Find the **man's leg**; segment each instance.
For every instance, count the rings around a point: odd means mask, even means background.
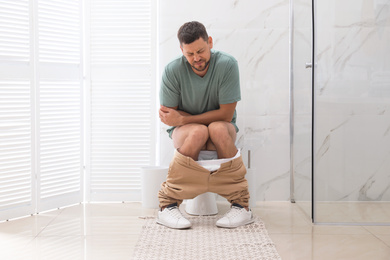
[[[236,132],[235,128],[231,123],[220,121],[211,123],[208,127],[210,139],[211,142],[218,154],[219,159],[227,158],[231,158],[235,156],[237,152],[237,149],[235,145],[236,137]],[[210,147],[210,143],[208,143],[208,148]]]
[[[246,171],[244,163],[242,161],[242,156],[233,160],[228,164],[224,164],[217,172],[211,175],[209,184],[211,189],[215,192],[224,197],[232,204],[232,207],[228,213],[216,222],[217,226],[222,227],[232,228],[248,224],[253,222],[253,217],[252,213],[249,209],[249,194],[247,181],[245,178]],[[209,125],[209,129],[210,139],[216,148],[219,158],[233,158],[237,153],[237,149],[235,145],[236,135],[235,127],[231,124],[226,122],[215,122]]]
[[[178,207],[183,199],[189,199],[193,198],[207,190],[207,184],[209,175],[208,171],[204,169],[195,162],[198,158],[200,150],[204,147],[209,137],[207,126],[199,124],[189,124],[180,127],[176,127],[172,135],[174,146],[177,150],[171,163],[168,172],[167,181],[163,183],[159,193],[159,198],[161,211],[158,212],[157,223],[164,225],[168,227],[178,229],[191,227],[191,223],[187,219],[183,217]]]
[[[221,121],[210,123],[209,127],[210,141],[217,151],[219,159],[230,158],[234,157],[237,153],[237,149],[235,145],[236,135],[236,129],[231,123]],[[247,202],[246,205],[242,205],[248,210]],[[245,166],[243,166],[245,171],[246,172]]]
[[[173,160],[170,166],[167,182],[162,184],[162,188],[159,193],[160,205],[162,211],[159,212],[159,218],[158,223],[174,228],[189,227],[190,223],[182,217],[177,208],[173,208],[178,212],[170,215],[170,209],[165,207],[173,202],[179,203],[190,194],[184,194],[191,190],[199,192],[203,188],[207,188],[207,181],[203,185],[195,185],[198,181],[202,182],[201,173],[204,169],[195,163],[201,150],[217,150],[218,158],[230,158],[235,156],[237,152],[235,145],[236,133],[233,125],[226,122],[214,122],[208,126],[197,124],[190,124],[178,127],[174,131],[172,135],[174,146],[177,150],[175,157],[181,157],[186,156],[191,158],[194,164],[191,163],[194,168],[190,171],[188,165],[184,166],[187,163],[179,164]],[[177,174],[173,174],[175,167],[181,164],[185,169],[176,169]],[[172,222],[183,223],[177,225]],[[191,186],[185,187],[187,183]],[[209,176],[209,172],[205,173]]]
[[[249,207],[249,201],[250,195],[248,189],[248,183],[245,177],[246,171],[245,166],[242,160],[242,155],[230,161],[222,164],[218,170],[210,175],[209,184],[209,191],[214,192],[227,199],[232,205],[231,209],[221,218],[216,222],[217,227],[232,228],[253,223],[254,220],[253,215]]]
[[[181,204],[184,199],[192,199],[201,194],[207,191],[209,176],[210,172],[201,166],[189,157],[184,155],[177,151],[175,153],[169,167],[167,179],[162,185],[158,195],[160,203],[160,208],[164,209],[165,207],[174,203]]]
[[[191,223],[181,214],[179,207],[183,199],[191,199],[207,191],[209,176],[209,171],[203,168],[190,157],[183,155],[180,152],[176,151],[174,157],[170,165],[166,182],[162,184],[158,195],[161,209],[158,213],[157,219],[157,223],[164,225],[171,228],[179,229],[191,227]]]
[[[237,149],[235,145],[236,135],[235,127],[230,123],[222,121],[212,122],[209,126],[198,124],[190,124],[178,127],[174,131],[172,135],[174,146],[182,154],[190,157],[196,161],[201,150],[216,150],[218,154],[218,159],[234,157],[237,152]]]
[[[162,210],[169,204],[176,202],[180,205],[181,201],[171,195],[175,192],[169,192],[169,186],[173,186],[175,182],[175,187],[171,188],[170,191],[182,190],[184,184],[183,182],[188,182],[187,178],[197,178],[196,170],[192,170],[192,174],[188,174],[189,169],[184,168],[175,173],[177,166],[181,167],[177,159],[178,158],[185,162],[184,157],[189,157],[195,161],[197,161],[201,149],[205,148],[206,143],[209,138],[208,130],[207,126],[200,124],[189,124],[181,126],[175,128],[172,137],[174,146],[177,150],[173,159],[171,162],[169,169],[167,182],[163,183],[162,188],[159,193],[160,206]],[[184,174],[187,173],[185,181],[183,180]]]
[[[200,124],[189,124],[174,128],[172,136],[174,147],[182,154],[186,156],[191,157],[194,161],[198,160],[199,153],[204,147],[209,138],[209,131],[207,126]]]
[[[219,169],[211,174],[209,180],[209,191],[216,193],[225,198],[232,204],[239,204],[242,206],[247,208],[249,205],[249,200],[250,196],[248,188],[248,183],[245,177],[246,173],[246,168],[244,164],[241,156],[240,156],[226,163],[222,163]]]

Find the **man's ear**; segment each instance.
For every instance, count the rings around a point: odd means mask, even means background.
[[[211,36],[209,36],[208,41],[208,43],[211,50],[213,47],[213,40]]]

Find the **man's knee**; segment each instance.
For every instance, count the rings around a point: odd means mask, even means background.
[[[207,126],[199,124],[190,124],[185,126],[177,127],[174,131],[172,137],[174,141],[175,147],[180,147],[185,143],[201,143],[205,144],[209,137],[209,134]]]
[[[207,126],[199,124],[200,125],[195,125],[191,127],[191,129],[188,133],[186,140],[186,142],[191,142],[189,143],[204,145],[207,141],[209,138],[209,132]]]
[[[230,123],[225,122],[221,121],[217,121],[219,122],[214,122],[210,124],[208,126],[210,137],[213,141],[218,141],[216,140],[221,139],[225,140],[230,137],[233,141],[235,138],[236,134],[234,126]]]
[[[181,134],[177,133],[182,137],[178,137],[181,139],[184,138],[182,142],[188,144],[196,146],[196,147],[205,145],[210,136],[209,135],[209,131],[207,127],[207,126],[199,124],[193,124],[182,127],[181,126],[180,133]]]

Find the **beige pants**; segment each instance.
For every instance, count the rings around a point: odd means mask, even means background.
[[[207,192],[211,192],[216,193],[225,198],[231,203],[237,203],[244,207],[249,206],[249,193],[247,180],[245,179],[246,169],[241,156],[228,162],[222,163],[218,170],[211,172],[201,166],[191,158],[183,155],[177,151],[175,151],[174,157],[169,167],[168,174],[166,182],[162,183],[161,188],[158,195],[160,203],[160,208],[164,207],[176,202],[179,206],[184,199],[192,199],[201,194]]]

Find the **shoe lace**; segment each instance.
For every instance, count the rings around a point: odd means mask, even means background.
[[[171,216],[177,219],[181,218],[183,217],[177,206],[173,207],[167,209],[169,210]]]
[[[232,207],[227,213],[226,212],[224,216],[225,216],[229,218],[234,218],[238,215],[239,215],[242,209],[243,208],[235,207],[237,206],[232,206]]]

